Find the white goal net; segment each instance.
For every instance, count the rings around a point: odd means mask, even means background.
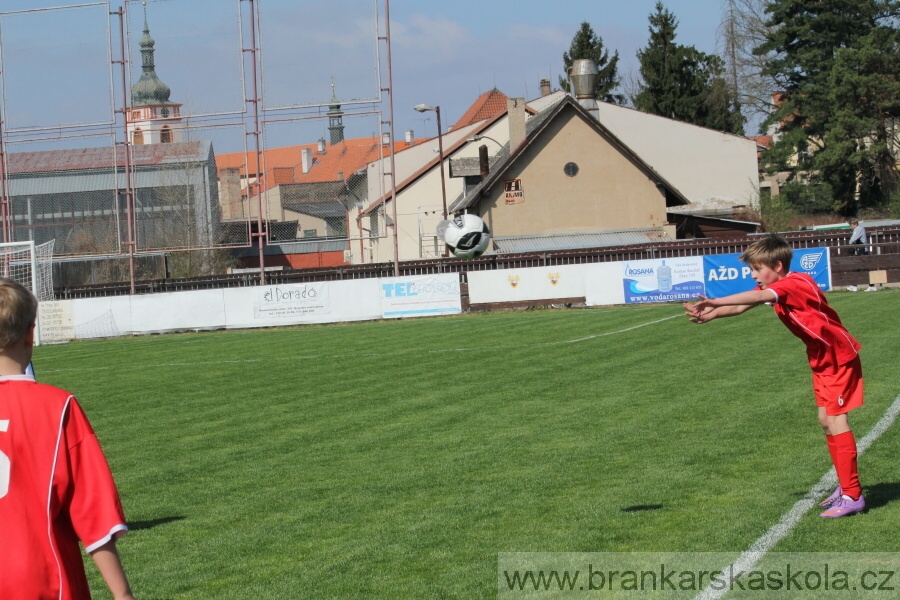
[[[0,277],[12,279],[20,283],[32,291],[39,302],[53,301],[55,299],[52,278],[52,260],[54,241],[50,241],[39,245],[29,242],[0,243]],[[41,326],[39,317],[36,339],[36,343],[40,343],[41,335]]]
[[[32,291],[39,302],[54,300],[52,277],[52,261],[54,241],[50,241],[39,245],[29,242],[0,243],[0,277],[10,278],[20,283]]]

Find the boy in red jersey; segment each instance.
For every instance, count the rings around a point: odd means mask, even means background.
[[[91,598],[79,545],[80,538],[116,599],[134,599],[116,550],[115,540],[128,530],[114,481],[97,439],[85,415],[73,396],[63,390],[36,383],[33,376],[24,375],[32,355],[37,307],[37,301],[27,289],[12,280],[0,278],[0,533],[0,597],[4,600],[33,600],[38,599],[81,600]]]
[[[820,516],[828,518],[848,516],[863,511],[865,506],[857,468],[857,446],[848,421],[848,412],[863,404],[863,376],[858,353],[861,347],[845,328],[814,280],[808,274],[789,272],[792,255],[791,245],[777,235],[770,235],[754,243],[740,256],[740,260],[749,265],[754,279],[758,285],[756,289],[716,299],[701,297],[699,302],[683,304],[692,322],[702,324],[714,319],[739,315],[763,303],[773,305],[776,314],[792,333],[806,343],[820,423],[824,430],[827,444],[840,484],[830,496],[819,503],[825,510]]]

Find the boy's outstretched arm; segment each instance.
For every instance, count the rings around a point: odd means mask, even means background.
[[[711,299],[703,296],[698,296],[699,300],[693,304],[688,302],[682,303],[687,315],[692,322],[702,324],[714,319],[735,316],[741,314],[754,307],[764,303],[771,302],[776,299],[774,292],[763,290],[752,290],[720,298]]]
[[[116,549],[115,540],[112,540],[92,552],[91,556],[103,578],[111,592],[115,600],[134,600],[129,584]]]

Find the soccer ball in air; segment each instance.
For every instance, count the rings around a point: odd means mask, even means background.
[[[481,218],[473,214],[456,215],[452,220],[442,220],[437,227],[437,235],[446,245],[449,250],[458,258],[468,260],[480,256],[487,248],[491,238],[490,230]]]

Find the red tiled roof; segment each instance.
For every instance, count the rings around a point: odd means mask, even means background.
[[[772,143],[772,136],[766,135],[761,135],[759,136],[748,136],[748,138],[755,141],[757,145],[765,148],[766,149],[770,148]]]
[[[496,114],[507,110],[507,101],[508,97],[502,92],[495,88],[478,97],[478,98],[451,128],[455,130],[489,118]]]
[[[260,168],[266,175],[262,190],[282,184],[293,183],[318,183],[346,179],[370,163],[381,158],[383,153],[387,154],[387,148],[382,148],[379,137],[369,137],[345,140],[336,144],[326,143],[325,152],[320,154],[317,143],[264,150],[260,159]],[[256,177],[256,166],[251,153],[237,152],[216,155],[215,159],[218,171],[228,168],[239,169],[242,176],[250,175]],[[303,173],[302,162],[302,152],[308,148],[311,152],[312,164],[307,173]],[[410,142],[395,142],[394,153],[399,152],[411,146]]]

